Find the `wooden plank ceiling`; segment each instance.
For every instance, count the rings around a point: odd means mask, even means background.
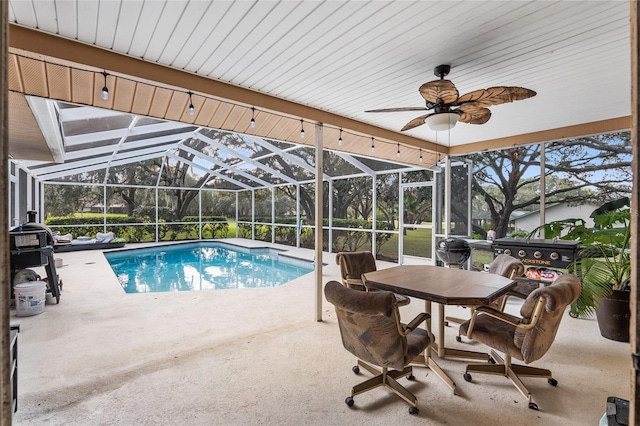
[[[313,144],[313,123],[320,122],[327,126],[325,143],[333,149],[339,127],[344,129],[342,150],[369,155],[371,135],[380,140],[374,155],[395,157],[398,143],[433,151],[436,138],[441,152],[462,153],[629,128],[630,119],[630,47],[628,2],[609,0],[595,2],[535,1],[503,2],[484,1],[412,2],[305,2],[97,1],[9,0],[10,46],[15,54],[13,66],[25,92],[125,111],[145,111],[152,116],[247,133],[252,106],[256,106],[257,135]],[[449,78],[462,93],[498,85],[524,86],[539,93],[532,99],[492,107],[492,119],[484,125],[458,124],[449,135],[438,135],[425,125],[401,134],[398,129],[420,113],[408,112],[377,114],[365,113],[367,109],[425,105],[417,89],[422,83],[435,79],[432,69],[443,62],[453,66]],[[108,86],[114,95],[107,103],[96,97],[103,84],[99,71],[109,71]],[[186,114],[187,90],[195,92],[193,100],[197,115]],[[14,33],[37,29],[41,36],[14,38]],[[299,140],[299,119],[311,122],[305,128],[306,140]],[[114,53],[139,62],[137,67],[112,58]],[[28,59],[46,60],[49,64],[28,63]],[[43,40],[42,33],[53,37],[58,43]],[[183,74],[173,79],[164,69]]]

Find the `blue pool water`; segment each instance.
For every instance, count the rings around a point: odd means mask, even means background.
[[[104,254],[126,293],[135,293],[185,291],[216,289],[270,287],[279,286],[312,271],[314,267],[312,262],[280,255],[278,250],[266,248],[251,249],[215,242],[195,242],[157,247],[105,253]]]

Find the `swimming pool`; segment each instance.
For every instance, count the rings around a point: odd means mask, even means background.
[[[279,286],[314,270],[313,262],[282,255],[280,250],[268,248],[248,248],[217,242],[194,242],[148,248],[135,249],[104,253],[106,258],[126,293],[136,293],[186,291],[219,289],[270,287]]]

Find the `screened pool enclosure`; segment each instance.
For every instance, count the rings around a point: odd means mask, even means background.
[[[142,116],[42,99],[33,97],[29,102],[40,106],[34,110],[46,111],[57,130],[50,138],[60,145],[58,162],[12,161],[10,201],[13,226],[26,221],[26,210],[37,210],[39,219],[55,231],[75,237],[110,231],[129,242],[169,241],[237,237],[308,248],[315,247],[315,147],[217,130]],[[323,251],[373,250],[380,258],[395,261],[411,257],[431,258],[436,239],[445,235],[444,223],[451,223],[448,235],[470,236],[470,168],[468,162],[446,159],[439,163],[420,167],[325,149],[323,153]],[[451,171],[450,211],[445,200],[447,162]]]

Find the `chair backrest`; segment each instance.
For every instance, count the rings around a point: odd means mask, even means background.
[[[579,279],[573,274],[563,274],[549,286],[536,289],[528,296],[521,308],[520,313],[523,319],[521,322],[522,326],[517,326],[514,338],[514,344],[519,347],[523,356],[522,360],[528,363],[536,360],[543,356],[554,341],[558,329],[567,307],[577,299],[581,291],[581,285]],[[536,325],[527,329],[527,325],[535,321],[534,316],[538,303],[542,297],[544,305],[540,311]]]
[[[524,267],[523,263],[519,260],[509,255],[503,254],[499,254],[493,261],[489,266],[488,272],[506,277],[512,279],[523,275],[524,271]]]
[[[324,290],[327,301],[335,306],[335,310],[344,348],[363,361],[379,366],[395,369],[404,368],[407,355],[407,338],[399,332],[399,316],[394,293],[385,291],[365,292],[348,288],[335,281],[330,281],[325,286]]]
[[[340,267],[341,275],[344,285],[351,288],[355,288],[361,290],[365,290],[365,286],[362,282],[361,275],[368,272],[376,271],[376,261],[371,251],[359,251],[357,252],[340,252],[336,254],[336,262]]]

